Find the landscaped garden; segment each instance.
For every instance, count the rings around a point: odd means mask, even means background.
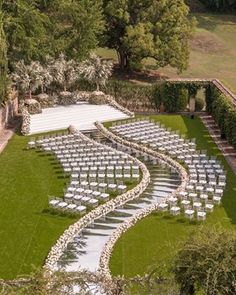
[[[0,222],[0,294],[60,295],[65,294],[142,295],[146,294],[175,295],[236,295],[236,230],[236,99],[234,82],[236,78],[235,63],[236,1],[197,1],[180,0],[166,1],[68,0],[36,1],[0,1]]]
[[[114,275],[122,274],[126,276],[133,276],[137,274],[143,275],[159,264],[169,264],[182,244],[192,232],[198,229],[199,224],[187,220],[181,217],[175,217],[161,213],[157,214],[155,213],[138,222],[137,226],[130,229],[118,242],[115,247],[110,264],[111,270]],[[236,217],[236,202],[235,198],[236,188],[236,177],[201,121],[198,117],[193,120],[187,116],[173,115],[155,115],[150,117],[168,126],[174,130],[178,130],[188,138],[196,138],[197,146],[199,150],[207,150],[207,154],[215,156],[222,161],[227,172],[227,184],[222,205],[214,210],[214,211],[207,219],[205,226],[221,225],[226,228],[235,227]]]

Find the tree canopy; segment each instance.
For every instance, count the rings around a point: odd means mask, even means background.
[[[236,294],[236,236],[235,232],[228,229],[216,228],[203,228],[199,231],[198,231],[187,240],[183,248],[179,252],[176,259],[174,267],[174,271],[177,282],[181,285],[181,294],[184,295],[198,294],[213,295],[217,295],[222,294],[227,295]]]
[[[57,55],[63,52],[70,58],[81,60],[89,56],[91,50],[97,47],[99,40],[99,38],[103,32],[104,26],[102,4],[102,0],[52,0],[47,2],[48,4],[43,6],[44,8],[50,16],[52,27],[52,31],[51,33],[54,37],[54,49]]]
[[[181,71],[187,68],[189,55],[189,40],[193,32],[195,20],[188,17],[189,9],[183,0],[173,0],[169,1],[163,0],[106,0],[104,3],[104,10],[106,21],[106,30],[104,38],[104,42],[107,47],[115,49],[118,55],[120,65],[123,69],[131,67],[139,66],[144,58],[152,57],[155,60],[158,67],[163,67],[169,65],[176,68]]]
[[[48,54],[59,56],[60,52],[65,52],[68,56],[78,59],[85,59],[89,54],[90,50],[95,48],[98,44],[98,37],[103,31],[104,22],[103,24],[102,6],[100,0],[34,0],[30,1],[24,0],[18,0],[14,1],[8,0],[2,0],[2,7],[4,26],[4,30],[6,35],[8,48],[8,57],[10,61],[18,61],[22,59],[26,62],[33,60],[44,60]]]

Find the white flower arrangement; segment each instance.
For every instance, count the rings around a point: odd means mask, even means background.
[[[146,166],[142,162],[135,158],[128,156],[133,159],[142,171],[142,179],[138,185],[131,190],[125,193],[120,195],[95,209],[86,215],[77,222],[69,227],[58,240],[49,253],[44,266],[45,270],[50,272],[56,270],[57,266],[57,262],[63,253],[67,246],[74,238],[77,235],[87,226],[96,219],[104,216],[119,206],[123,206],[126,202],[139,197],[147,187],[150,182],[150,174]],[[185,169],[178,163],[167,156],[154,151],[148,148],[126,141],[110,132],[100,123],[96,122],[96,125],[99,131],[103,133],[106,137],[116,142],[124,145],[156,158],[160,161],[165,163],[170,167],[178,171],[182,181],[178,188],[168,196],[168,197],[177,195],[179,191],[184,189],[188,180],[188,175]],[[117,239],[129,228],[134,225],[137,221],[146,216],[158,208],[158,203],[150,206],[149,207],[138,212],[119,227],[117,229],[106,244],[101,254],[100,261],[100,271],[104,276],[105,278],[110,279],[111,275],[109,268],[109,262],[112,250]],[[81,134],[82,137],[86,137],[85,135]]]

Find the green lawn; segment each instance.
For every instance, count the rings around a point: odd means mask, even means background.
[[[69,225],[75,222],[75,219],[56,215],[52,215],[44,212],[48,205],[48,195],[62,196],[65,184],[65,180],[62,176],[60,167],[56,161],[51,157],[42,154],[33,150],[25,150],[29,138],[21,136],[14,135],[6,148],[0,156],[0,194],[1,198],[0,223],[0,251],[1,255],[0,272],[0,277],[6,279],[12,279],[19,275],[30,273],[34,267],[40,267],[42,264],[48,252],[57,239]]]
[[[171,217],[167,215],[156,214],[151,215],[137,223],[138,224],[126,232],[117,243],[114,249],[110,264],[111,271],[114,275],[123,274],[128,277],[138,274],[143,274],[151,269],[154,264],[169,264],[173,258],[176,251],[181,245],[181,241],[185,241],[192,231],[197,229],[198,225],[188,221],[181,217]],[[196,138],[197,145],[199,149],[207,150],[208,155],[216,155],[222,161],[227,172],[227,183],[222,206],[215,209],[213,213],[208,216],[206,225],[220,224],[225,227],[235,227],[236,221],[236,176],[231,170],[221,153],[216,146],[199,118],[192,120],[188,117],[176,115],[155,115],[151,117],[160,122],[165,124],[166,127],[170,127],[174,130],[179,130],[189,138]]]
[[[236,16],[230,15],[220,15],[198,14],[194,14],[198,22],[196,33],[194,40],[192,43],[192,48],[188,70],[183,72],[179,77],[212,78],[217,78],[221,80],[229,87],[236,92],[235,82],[236,78]],[[106,49],[98,48],[97,53],[105,57],[112,58],[117,61],[117,57],[114,51]],[[164,75],[170,77],[178,77],[176,70],[169,68],[158,69],[159,72]],[[154,67],[154,60],[149,59],[144,63],[149,67]]]
[[[8,279],[12,279],[20,275],[28,274],[37,268],[41,267],[50,249],[59,237],[69,225],[75,222],[80,217],[60,215],[52,210],[48,210],[48,196],[63,196],[63,191],[69,178],[64,178],[60,164],[56,160],[53,156],[46,155],[42,152],[26,149],[29,138],[21,136],[16,134],[10,141],[6,148],[0,156],[0,194],[1,198],[0,205],[0,251],[1,255],[0,272],[0,278]],[[126,183],[128,190],[133,188],[138,182],[131,181]],[[116,198],[118,192],[111,194],[111,197]]]

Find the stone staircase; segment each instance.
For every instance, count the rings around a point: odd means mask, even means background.
[[[221,138],[221,133],[219,128],[215,122],[212,116],[207,114],[202,114],[200,117],[205,126],[208,130],[209,133],[214,140],[217,145],[221,151],[224,155],[227,161],[235,173],[236,175],[236,152],[235,148],[231,145],[229,144],[227,140]]]

